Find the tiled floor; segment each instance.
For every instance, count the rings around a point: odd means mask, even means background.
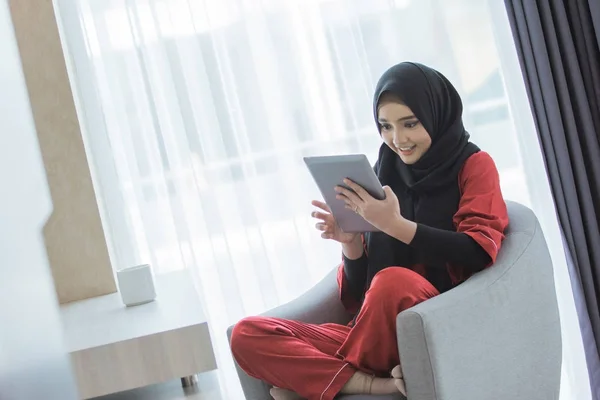
[[[155,385],[120,393],[96,398],[95,400],[193,400],[238,400],[236,399],[229,399],[222,393],[219,381],[219,377],[217,371],[213,371],[198,375],[198,383],[195,387],[183,388],[179,380],[167,382],[167,383]]]

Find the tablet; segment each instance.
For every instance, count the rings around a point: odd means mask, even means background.
[[[317,185],[326,203],[330,208],[335,219],[339,226],[344,232],[351,233],[374,232],[378,230],[359,215],[345,207],[345,202],[336,198],[335,186],[348,187],[343,183],[343,179],[347,178],[360,185],[372,196],[380,200],[385,198],[385,193],[381,184],[367,158],[364,154],[352,155],[324,156],[304,157],[304,161]]]

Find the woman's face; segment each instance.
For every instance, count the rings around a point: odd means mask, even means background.
[[[427,151],[430,147],[432,142],[431,137],[411,110],[407,106],[402,104],[396,99],[383,97],[379,104],[378,119],[381,129],[381,134],[385,142],[401,159],[405,164],[410,165],[416,163]]]

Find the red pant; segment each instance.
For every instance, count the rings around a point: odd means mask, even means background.
[[[357,370],[372,374],[389,377],[389,373],[399,362],[395,324],[398,313],[439,294],[437,290],[422,276],[406,268],[389,267],[376,274],[365,296],[365,300],[353,327],[334,324],[317,325],[288,320],[263,317],[248,317],[237,323],[233,331],[231,342],[232,353],[241,368],[249,375],[278,387],[289,389],[310,400],[332,400]]]

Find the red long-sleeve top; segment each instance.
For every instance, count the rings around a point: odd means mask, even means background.
[[[498,170],[492,158],[488,153],[481,151],[468,158],[459,174],[459,186],[461,197],[458,209],[453,219],[456,232],[450,232],[424,226],[418,225],[416,235],[410,245],[422,251],[430,251],[449,260],[446,267],[454,285],[461,283],[475,273],[479,269],[449,261],[457,259],[457,254],[468,254],[475,246],[477,250],[483,249],[488,256],[487,268],[495,262],[504,237],[504,232],[508,224],[508,215],[506,205],[501,192]],[[355,311],[359,306],[359,299],[351,295],[343,263],[338,270],[338,282],[342,302],[349,311]],[[359,264],[359,268],[367,268],[368,256],[365,252],[359,260],[346,261]],[[427,278],[425,267],[421,265],[405,266]],[[467,236],[472,240],[467,240]]]

